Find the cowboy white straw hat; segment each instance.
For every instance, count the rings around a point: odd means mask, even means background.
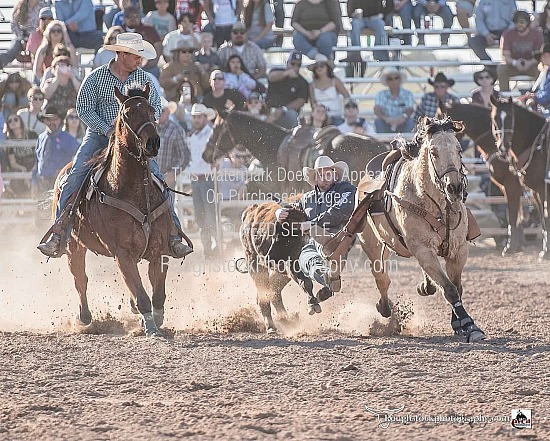
[[[406,73],[402,71],[395,68],[391,68],[388,70],[384,71],[380,78],[381,83],[385,86],[388,87],[388,82],[387,80],[388,76],[393,76],[398,75],[401,79],[401,84],[405,83],[407,79],[407,77]]]
[[[125,32],[116,36],[116,44],[110,45],[104,45],[105,49],[115,52],[123,52],[137,55],[150,60],[155,59],[157,55],[156,51],[152,44],[144,40],[141,34]]]
[[[191,116],[198,115],[205,115],[210,120],[212,120],[216,118],[217,114],[216,110],[211,108],[206,107],[205,105],[200,103],[195,103],[197,104],[193,104],[191,111]]]
[[[303,167],[303,173],[305,181],[310,185],[315,186],[317,182],[317,171],[321,169],[333,169],[338,175],[338,179],[341,180],[345,179],[345,180],[349,179],[349,168],[347,164],[343,161],[339,161],[335,163],[330,157],[322,155],[317,158],[314,164],[314,168],[307,167]]]

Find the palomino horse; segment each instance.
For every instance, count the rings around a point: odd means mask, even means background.
[[[508,241],[502,252],[503,256],[512,254],[522,250],[523,238],[523,229],[521,225],[523,218],[523,214],[521,206],[521,198],[523,194],[523,187],[517,174],[511,172],[509,164],[497,149],[491,126],[491,109],[477,105],[453,102],[447,104],[443,112],[454,120],[462,121],[465,127],[464,131],[474,142],[484,158],[487,164],[491,179],[499,188],[505,196],[507,201],[506,207],[508,222]]]
[[[386,191],[391,200],[391,206],[386,213],[370,214],[363,230],[359,235],[362,246],[372,264],[372,271],[381,297],[377,307],[382,316],[390,317],[391,310],[388,294],[390,279],[385,267],[389,257],[389,248],[404,257],[416,257],[423,271],[424,281],[416,288],[420,295],[433,295],[438,287],[443,291],[445,298],[452,308],[451,325],[457,335],[465,335],[468,341],[482,340],[486,336],[476,325],[463,306],[461,299],[463,290],[461,276],[468,257],[467,232],[468,228],[467,211],[464,203],[465,181],[464,169],[461,159],[461,148],[455,134],[463,129],[462,124],[454,122],[449,118],[443,120],[424,118],[419,123],[415,140],[420,148],[418,157],[403,161],[395,182],[395,186]],[[444,271],[438,260],[438,256],[444,257],[446,265]],[[358,193],[363,188],[360,183]]]
[[[497,141],[497,146],[500,152],[508,161],[510,165],[523,184],[532,189],[541,215],[543,236],[542,249],[539,255],[539,259],[550,259],[548,252],[548,230],[550,226],[549,212],[550,206],[550,196],[545,179],[550,167],[549,145],[550,141],[550,127],[548,121],[541,115],[515,103],[511,99],[505,100],[499,100],[491,99],[492,107],[491,115],[493,126],[493,133]]]
[[[350,180],[357,183],[364,173],[366,164],[375,156],[389,149],[388,145],[370,137],[353,134],[343,134],[334,126],[325,127],[314,140],[315,129],[308,126],[300,126],[291,131],[269,123],[264,122],[250,115],[240,112],[231,112],[222,124],[215,128],[202,158],[208,163],[212,163],[229,152],[237,144],[244,146],[260,161],[266,170],[266,183],[269,190],[290,193],[303,191],[306,187],[301,175],[303,166],[312,166],[317,156],[328,155],[335,161],[343,161],[350,165]]]
[[[155,125],[154,110],[148,102],[149,88],[148,83],[144,90],[132,89],[125,96],[115,87],[115,95],[121,106],[115,124],[115,135],[110,139],[109,146],[92,161],[99,166],[103,165],[107,168],[95,186],[91,200],[83,199],[78,206],[68,246],[68,263],[75,280],[75,285],[80,297],[80,308],[79,319],[85,325],[91,324],[92,318],[87,299],[87,277],[85,271],[85,256],[88,249],[95,253],[114,258],[130,291],[132,310],[142,315],[146,336],[163,336],[159,329],[162,324],[164,315],[166,269],[162,269],[162,255],[169,255],[168,242],[171,223],[169,202],[152,182],[149,159],[157,155],[160,141]],[[153,289],[152,303],[143,286],[137,264],[142,257],[149,261],[148,275]],[[59,197],[59,188],[55,188],[54,211]]]

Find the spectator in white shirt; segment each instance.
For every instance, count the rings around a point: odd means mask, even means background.
[[[358,106],[356,102],[352,100],[348,100],[344,106],[344,123],[337,126],[339,130],[343,133],[354,133],[362,135],[374,136],[376,133],[372,125],[368,123],[365,119],[359,117],[359,110]]]

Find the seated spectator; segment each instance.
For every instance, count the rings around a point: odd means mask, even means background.
[[[44,112],[40,116],[41,121],[48,127],[38,138],[36,146],[35,163],[32,172],[33,195],[37,196],[52,189],[54,185],[56,178],[61,169],[71,160],[78,149],[80,144],[75,138],[61,128],[61,116],[58,110],[52,106],[47,106]]]
[[[311,115],[306,119],[305,124],[311,126],[316,129],[320,129],[329,125],[332,125],[332,121],[328,113],[328,108],[324,104],[320,103],[312,104],[312,108]]]
[[[185,13],[187,14],[182,14],[178,23],[178,28],[165,36],[162,43],[163,48],[162,53],[165,60],[168,63],[171,59],[171,53],[172,51],[180,41],[184,41],[189,44],[191,44],[195,47],[199,47],[200,34],[194,33],[192,18],[191,14]]]
[[[446,30],[452,27],[452,25],[454,16],[448,5],[446,0],[416,0],[416,5],[413,10],[413,18],[416,28],[420,30],[422,17],[429,15],[437,15],[443,19],[443,25]],[[447,33],[441,33],[441,45],[448,45],[449,34]],[[418,34],[418,45],[424,45],[424,34]]]
[[[204,96],[203,102],[205,106],[215,109],[221,118],[225,118],[228,111],[237,110],[242,110],[246,99],[241,93],[236,90],[225,88],[225,74],[219,70],[214,70],[210,76],[210,81],[211,91]]]
[[[498,45],[502,34],[505,30],[514,27],[513,18],[514,14],[517,10],[517,8],[515,0],[479,0],[475,9],[475,24],[477,32],[475,36],[469,38],[468,43],[470,47],[480,60],[491,60],[486,50],[489,47]]]
[[[75,108],[68,109],[65,117],[63,121],[63,125],[62,130],[68,133],[74,137],[78,141],[79,145],[82,141],[86,132],[86,126],[79,117],[77,112]]]
[[[415,121],[412,117],[415,105],[413,93],[403,88],[403,85],[406,81],[406,74],[400,70],[395,69],[391,69],[384,72],[380,79],[382,84],[388,88],[377,93],[375,100],[375,105],[374,110],[377,117],[375,120],[376,133],[407,133],[412,131],[415,125]]]
[[[45,7],[40,10],[39,15],[39,22],[38,26],[30,35],[26,46],[26,50],[30,52],[32,60],[34,61],[34,57],[38,49],[42,42],[43,38],[43,34],[47,26],[54,18],[52,10],[48,7]]]
[[[359,117],[359,108],[356,102],[350,99],[344,104],[344,122],[336,127],[343,133],[353,133],[361,135],[375,136],[376,133],[373,127],[365,119]]]
[[[54,57],[54,50],[57,45],[61,43],[68,49],[71,55],[72,65],[77,66],[76,50],[75,47],[71,44],[67,30],[64,23],[58,20],[53,20],[46,26],[42,43],[38,49],[34,60],[33,71],[37,82],[41,83],[45,70],[50,67]]]
[[[313,72],[313,80],[309,86],[309,95],[312,107],[316,102],[325,106],[334,125],[340,125],[343,121],[342,115],[343,111],[343,99],[349,98],[349,93],[341,80],[334,75],[334,65],[332,61],[326,59],[317,61],[307,68]]]
[[[65,56],[71,58],[71,53],[68,47],[61,43],[59,43],[54,47],[52,60],[60,56]],[[42,78],[41,83],[53,77],[53,69],[51,65],[44,71]],[[79,80],[81,80],[80,73],[77,65],[72,65],[71,68],[75,77]]]
[[[351,44],[354,46],[361,46],[360,38],[362,29],[367,28],[372,29],[375,33],[375,46],[388,44],[387,34],[384,28],[385,23],[384,16],[392,11],[390,2],[384,2],[381,0],[350,0],[348,3],[348,14],[351,19],[352,25],[352,29],[350,33]],[[374,51],[373,56],[376,60],[383,61],[389,61],[389,56],[388,51]],[[348,57],[351,61],[361,61],[360,53],[356,52]]]
[[[105,49],[105,45],[114,44],[116,43],[116,36],[124,32],[123,28],[119,26],[111,26],[107,32],[104,39],[104,44],[98,51],[94,57],[93,62],[93,69],[108,63],[115,57],[115,52]]]
[[[39,19],[38,16],[41,9],[47,5],[45,0],[18,0],[13,7],[12,18],[10,22],[11,30],[14,36],[7,51],[0,53],[0,69],[2,69],[15,59],[22,51],[26,49],[27,41],[30,35],[38,26]]]
[[[71,68],[71,61],[69,57],[59,56],[52,61],[53,77],[42,82],[41,89],[44,94],[49,106],[55,107],[59,111],[61,116],[64,117],[68,109],[75,107],[77,94],[80,87],[81,82],[74,74]]]
[[[507,30],[502,34],[501,41],[501,45],[502,55],[506,63],[497,67],[500,91],[510,91],[509,81],[511,76],[524,75],[530,76],[534,80],[539,75],[538,66],[538,61],[533,57],[533,53],[540,48],[544,41],[541,29],[537,27],[533,28],[530,25],[530,15],[525,11],[517,11],[514,15],[513,21],[516,28]]]
[[[422,97],[421,102],[418,106],[415,113],[414,120],[418,121],[418,117],[427,116],[433,119],[439,107],[439,101],[445,103],[451,101],[457,101],[458,99],[455,95],[448,93],[448,89],[454,85],[455,81],[452,79],[448,79],[443,72],[438,72],[434,79],[428,79],[428,83],[433,86],[434,92],[427,93]]]
[[[28,106],[28,99],[27,94],[32,85],[18,73],[9,73],[6,80],[0,83],[0,103],[2,107],[2,112],[5,119],[8,115]]]
[[[154,27],[161,38],[163,38],[170,32],[174,31],[177,27],[175,17],[168,11],[169,1],[167,0],[155,0],[155,11],[148,12],[146,16],[142,19],[143,24]]]
[[[402,25],[401,28],[409,30],[411,29],[411,25],[413,13],[413,7],[412,0],[393,0],[394,8],[392,12],[386,14],[385,23],[387,25],[393,27],[393,16],[397,15],[400,17]],[[411,34],[405,34],[403,35],[398,35],[405,45],[411,45]]]
[[[120,4],[121,8],[120,9],[114,16],[111,23],[110,22],[109,27],[116,26],[124,26],[124,9],[128,7],[135,6],[139,8],[140,8],[139,2],[137,2],[137,3],[132,0],[120,0]],[[141,8],[140,10],[140,18],[141,16]]]
[[[219,69],[221,66],[221,62],[218,54],[216,50],[212,48],[213,40],[212,34],[204,31],[201,35],[201,41],[200,39],[201,48],[195,54],[195,60],[204,66],[205,70],[210,74],[214,69]]]
[[[189,165],[190,159],[190,153],[187,144],[187,137],[186,133],[182,127],[170,119],[170,114],[175,112],[177,105],[173,102],[168,102],[165,98],[161,98],[162,108],[162,112],[157,124],[157,129],[160,139],[160,146],[156,160],[161,171],[165,176],[166,181],[168,185],[174,185],[176,176],[175,170],[183,171]]]
[[[546,2],[546,3],[541,13],[536,16],[535,17],[531,25],[532,26],[539,26],[542,30],[544,38],[544,43],[550,43],[550,13],[549,15],[550,7],[550,0]]]
[[[23,121],[26,128],[31,131],[35,132],[38,135],[42,133],[46,128],[45,124],[38,119],[38,116],[44,103],[45,97],[41,90],[38,86],[32,86],[27,93],[28,103],[28,107],[18,110],[17,113]]]
[[[251,92],[255,90],[257,86],[256,80],[253,79],[246,70],[246,68],[243,64],[241,57],[236,54],[230,56],[226,66],[224,74],[225,78],[225,89],[234,89],[242,93],[247,98]]]
[[[34,147],[8,147],[7,153],[9,164],[9,170],[13,172],[30,172],[34,166],[35,160]],[[3,132],[7,140],[18,140],[37,139],[36,133],[27,130],[21,117],[12,112],[6,119]],[[24,179],[12,179],[10,182],[10,187],[16,197],[28,197],[30,192],[30,180]]]
[[[248,97],[244,107],[244,111],[250,115],[254,116],[264,122],[269,114],[269,109],[266,104],[261,94],[257,92],[252,92]]]
[[[175,122],[179,123],[182,128],[188,133],[192,130],[192,120],[191,111],[193,104],[197,103],[196,94],[196,90],[191,81],[187,78],[185,78],[181,87],[181,92],[176,111],[173,113],[172,118]]]
[[[264,51],[255,43],[248,40],[248,33],[243,22],[237,22],[232,26],[231,35],[231,39],[218,50],[218,52],[222,66],[225,66],[230,56],[236,54],[240,56],[250,75],[255,79],[265,77],[266,73],[266,67],[267,63],[264,55]]]
[[[474,16],[474,9],[476,0],[458,0],[456,3],[456,13],[457,19],[460,25],[464,30],[470,27],[469,19]]]
[[[521,98],[534,102],[538,111],[547,117],[550,116],[550,76],[548,74],[550,63],[550,43],[546,43],[539,49],[541,50],[535,52],[534,57],[543,64],[543,68],[539,76],[532,87],[532,92],[528,92]]]
[[[159,78],[160,72],[158,65],[158,60],[162,51],[162,40],[154,28],[150,26],[144,25],[141,23],[140,14],[140,9],[136,6],[131,6],[124,9],[124,25],[122,26],[125,32],[130,32],[139,33],[143,38],[143,40],[148,41],[155,49],[157,55],[156,59],[148,60],[146,65],[142,67],[142,69],[153,74],[155,77]]]
[[[272,29],[274,16],[270,4],[268,0],[249,0],[244,11],[244,21],[248,34],[248,39],[257,44],[260,48],[265,49],[273,46],[275,40]]]
[[[205,27],[205,31],[213,33],[215,45],[219,48],[225,42],[229,42],[231,38],[232,25],[238,21],[243,9],[243,0],[204,0],[204,10],[209,21],[209,25]]]
[[[91,0],[54,0],[56,14],[56,18],[66,24],[70,40],[75,47],[81,47],[97,50],[103,45],[103,32],[96,29],[96,25],[94,7]]]
[[[485,68],[473,74],[474,82],[480,87],[474,91],[471,96],[472,104],[476,104],[485,107],[491,107],[490,99],[493,97],[498,100],[501,96],[500,92],[494,89],[494,85],[497,79],[496,75],[493,70]]]
[[[180,40],[172,51],[172,61],[164,65],[162,68],[159,81],[164,90],[166,99],[173,101],[178,101],[180,96],[182,83],[186,79],[191,80],[199,96],[203,96],[205,90],[208,90],[209,84],[209,79],[208,74],[202,64],[193,62],[193,54],[196,49],[191,41]]]
[[[176,0],[175,11],[175,17],[178,24],[181,20],[182,16],[185,14],[190,14],[191,18],[191,23],[193,23],[193,32],[197,34],[201,34],[202,27],[201,23],[203,8],[201,0]]]
[[[301,109],[308,100],[309,96],[309,85],[303,76],[299,73],[302,62],[302,53],[293,50],[289,55],[287,62],[286,69],[272,69],[268,76],[268,89],[266,99],[266,103],[270,110],[270,114],[266,121],[271,123],[275,123],[285,128],[292,129],[298,125],[298,116]]]
[[[339,32],[341,28],[341,11],[337,0],[299,0],[294,7],[291,20],[291,24],[294,29],[293,42],[295,49],[309,57],[310,59],[315,60],[320,53],[329,59],[333,59],[332,47],[336,45]]]

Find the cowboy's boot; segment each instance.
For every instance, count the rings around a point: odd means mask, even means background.
[[[183,244],[180,235],[176,236],[170,236],[169,245],[171,253],[171,256],[178,259],[183,258],[194,251],[192,247],[188,246],[187,244]]]
[[[65,254],[65,248],[62,244],[62,238],[60,234],[56,233],[52,233],[48,241],[38,244],[37,248],[45,255],[52,258],[58,258]]]

